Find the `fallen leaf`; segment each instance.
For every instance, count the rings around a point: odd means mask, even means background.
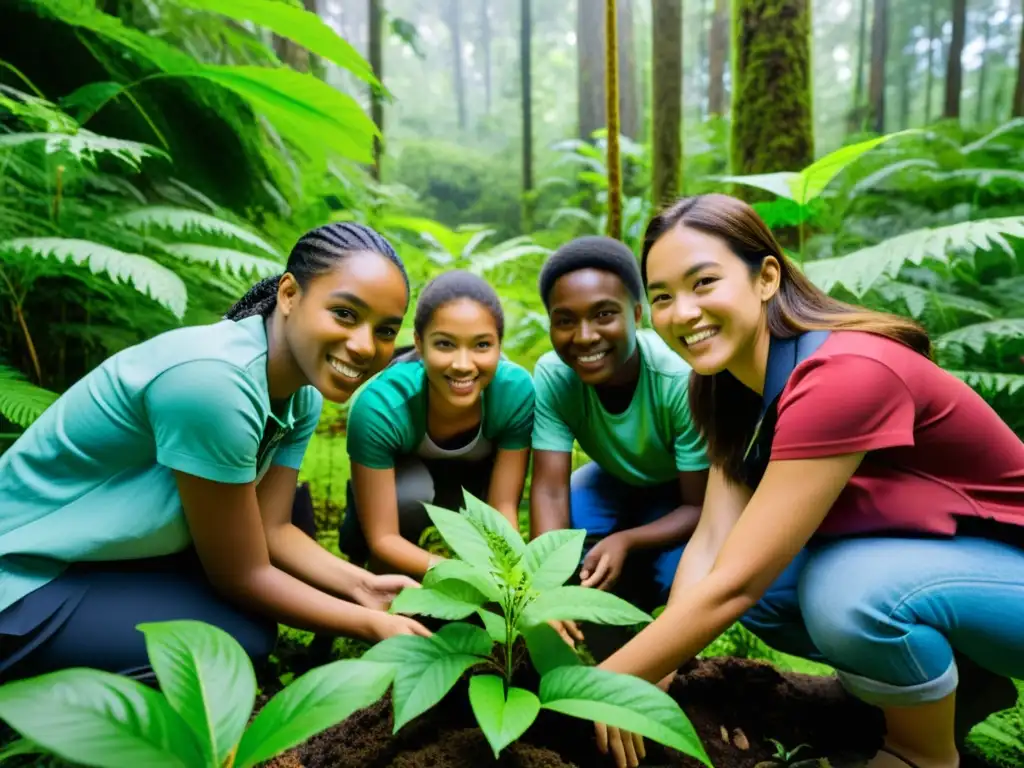
[[[741,750],[748,750],[750,746],[749,740],[741,729],[735,728],[733,732],[733,742],[736,747]]]

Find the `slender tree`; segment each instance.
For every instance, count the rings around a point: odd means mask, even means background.
[[[1016,87],[1014,93],[1011,112],[1013,117],[1024,117],[1024,24],[1022,24],[1020,45],[1018,51],[1018,69]],[[1024,10],[1024,0],[1022,0],[1022,10]]]
[[[864,111],[863,101],[864,87],[864,76],[865,60],[868,47],[867,42],[867,10],[869,0],[860,0],[860,12],[858,30],[858,44],[853,101],[848,122],[848,131],[852,133],[857,132],[863,129]]]
[[[526,230],[531,229],[532,217],[532,208],[530,197],[533,186],[532,143],[532,93],[531,74],[532,43],[531,0],[520,0],[520,46],[521,70],[522,147],[523,224]]]
[[[869,112],[872,129],[877,133],[884,133],[886,116],[885,112],[886,68],[888,56],[889,28],[889,0],[874,0],[873,18],[871,32],[871,62],[869,78]]]
[[[952,37],[948,53],[944,110],[943,116],[947,118],[959,118],[962,83],[962,56],[966,33],[966,0],[952,0]]]
[[[465,90],[465,83],[463,73],[463,56],[460,13],[460,0],[449,0],[447,8],[446,23],[449,29],[451,40],[453,61],[453,89],[455,93],[459,128],[463,131],[467,128],[467,114]]]
[[[377,79],[383,88],[383,20],[385,12],[383,5],[384,0],[369,0],[368,8],[369,22],[369,36],[368,53],[369,63]],[[374,160],[372,174],[378,182],[381,178],[381,163],[383,148],[382,140],[384,131],[384,113],[382,96],[378,87],[370,86],[371,104],[371,117],[381,135],[379,139],[375,136],[373,150]]]
[[[938,33],[937,4],[933,2],[929,5],[928,45],[926,64],[925,107],[924,124],[930,123],[932,119],[932,113],[934,82],[934,65],[935,43]]]
[[[709,36],[708,53],[709,62],[708,111],[709,115],[724,115],[728,107],[725,94],[725,74],[729,51],[729,0],[715,0]],[[663,32],[657,23],[653,24],[654,39],[657,40],[659,34],[668,34],[670,39],[674,32]],[[652,0],[652,8],[656,9],[659,4],[656,0]]]
[[[682,43],[683,21],[682,0],[651,0],[652,22],[652,201],[656,209],[670,202],[678,196],[681,188],[681,166],[682,154],[681,133],[682,111]],[[716,83],[712,77],[712,87]]]
[[[607,236],[621,240],[622,190],[619,144],[620,125],[619,116],[618,59],[616,10],[616,0],[605,0],[605,80],[607,124],[608,211],[607,218]]]

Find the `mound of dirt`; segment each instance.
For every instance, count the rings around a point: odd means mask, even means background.
[[[690,717],[716,768],[751,768],[774,755],[775,747],[768,739],[775,739],[790,750],[803,743],[810,745],[800,751],[798,758],[828,757],[833,768],[856,765],[875,752],[881,743],[883,726],[880,712],[848,696],[834,678],[780,672],[765,662],[733,658],[700,659],[682,669],[669,691]],[[506,768],[599,768],[613,763],[597,751],[592,723],[545,711],[522,737],[503,751],[497,762],[473,718],[463,681],[441,703],[394,734],[390,696],[274,760],[270,768],[478,768],[485,765]],[[700,763],[648,741],[645,765],[660,768],[697,768]]]

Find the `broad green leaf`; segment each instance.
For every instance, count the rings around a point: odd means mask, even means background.
[[[168,243],[161,246],[165,251],[184,260],[208,265],[241,277],[254,275],[260,278],[278,275],[284,271],[284,264],[255,256],[232,249],[191,243]]]
[[[545,622],[525,628],[522,633],[533,665],[539,674],[543,676],[554,669],[563,666],[575,666],[583,663],[576,652],[551,625]]]
[[[159,693],[129,678],[94,669],[72,668],[0,685],[0,718],[22,736],[72,764],[105,768],[192,768],[205,764],[202,751],[189,727]]]
[[[463,515],[428,503],[423,503],[428,515],[447,545],[460,558],[466,562],[489,573],[492,569],[492,554],[488,541],[469,519]]]
[[[26,428],[40,416],[60,396],[56,393],[33,384],[17,369],[0,365],[0,415],[17,425]]]
[[[465,508],[464,515],[479,527],[502,538],[516,557],[522,557],[526,551],[526,545],[519,531],[513,527],[510,521],[487,503],[476,498],[463,488]]]
[[[441,700],[467,670],[481,661],[482,654],[490,652],[492,641],[483,629],[465,624],[449,624],[430,638],[409,635],[392,637],[374,646],[363,656],[364,660],[383,662],[393,665],[396,673],[392,694],[394,705],[394,732]]]
[[[250,22],[268,28],[278,35],[289,39],[313,53],[326,59],[351,72],[367,83],[378,84],[367,61],[345,40],[335,32],[315,13],[274,0],[176,0],[179,4],[226,16],[241,22]]]
[[[476,675],[471,678],[469,686],[469,698],[475,716],[497,759],[503,749],[522,735],[535,720],[540,708],[540,702],[532,692],[516,687],[510,687],[506,698],[503,678],[493,675]]]
[[[35,142],[44,142],[46,153],[51,154],[61,151],[66,151],[78,159],[95,167],[97,156],[105,154],[116,157],[137,170],[141,168],[142,161],[148,156],[170,159],[164,151],[146,144],[100,135],[84,129],[74,134],[21,132],[0,136],[0,150],[10,147]]]
[[[797,202],[805,205],[820,195],[834,177],[864,154],[881,144],[894,138],[920,132],[918,129],[908,129],[843,147],[826,155],[805,168],[798,174],[798,178],[791,181],[793,194],[792,198]]]
[[[540,699],[542,708],[624,729],[636,733],[695,758],[711,768],[712,764],[693,726],[677,703],[667,694],[654,685],[634,676],[613,673],[593,666],[559,667],[541,678]]]
[[[85,240],[54,237],[25,237],[0,242],[0,252],[25,253],[38,258],[54,258],[61,262],[88,266],[92,273],[106,275],[116,283],[128,283],[136,290],[158,302],[180,319],[184,317],[187,301],[187,290],[181,278],[172,271],[143,255],[123,252],[102,244]]]
[[[642,611],[623,599],[606,591],[578,586],[563,586],[543,593],[528,605],[520,620],[520,626],[525,627],[553,620],[583,620],[601,624],[618,625],[629,625],[653,621],[650,615]]]
[[[189,75],[203,78],[229,89],[247,101],[257,113],[263,114],[285,138],[301,150],[312,141],[314,146],[324,145],[342,157],[359,162],[372,162],[372,141],[379,131],[355,100],[312,75],[300,73],[286,67],[268,68],[253,66],[217,66],[209,65]]]
[[[252,245],[280,259],[281,255],[276,248],[257,235],[228,221],[200,211],[166,206],[149,206],[111,217],[108,221],[135,229],[144,230],[151,228],[167,230],[180,235],[211,235],[228,238]]]
[[[795,201],[794,187],[799,178],[799,174],[794,172],[777,172],[764,174],[713,176],[713,180],[750,186],[774,193],[778,196]]]
[[[215,764],[221,765],[238,743],[251,714],[256,694],[256,681],[251,662],[239,643],[223,629],[194,620],[171,621],[139,624],[137,628],[144,634],[148,657],[159,682],[161,691],[171,706],[193,730],[202,748]]]
[[[484,624],[485,630],[492,641],[503,645],[507,643],[506,632],[506,621],[504,617],[482,608],[477,610],[477,614],[481,619]],[[513,635],[513,641],[517,638],[519,634],[518,630],[514,630]]]
[[[1024,342],[1024,318],[1005,318],[986,322],[973,324],[939,336],[936,340],[936,347],[942,351],[947,351],[952,348],[963,347],[970,349],[980,354],[984,353],[989,344],[1006,344],[1012,342]]]
[[[500,602],[501,592],[496,582],[489,573],[462,560],[454,559],[444,559],[432,566],[425,575],[421,585],[425,587],[431,587],[445,581],[456,580],[463,582],[472,586],[484,595],[489,602]]]
[[[272,698],[256,717],[241,740],[235,760],[235,768],[251,768],[300,743],[347,718],[353,713],[374,703],[385,694],[395,675],[395,669],[391,664],[375,663],[365,659],[341,660],[315,668],[301,676]]]
[[[586,531],[581,529],[562,529],[547,532],[532,540],[527,547],[524,565],[532,587],[540,591],[562,586],[572,575],[580,564]]]
[[[470,615],[486,602],[486,597],[474,587],[464,582],[452,579],[438,583],[431,587],[406,588],[395,597],[390,608],[390,613],[423,615],[448,620],[462,619]]]

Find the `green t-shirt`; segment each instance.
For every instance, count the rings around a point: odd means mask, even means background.
[[[59,575],[68,562],[121,560],[162,556],[184,550],[191,541],[172,469],[222,483],[258,482],[272,463],[298,469],[321,412],[322,396],[311,386],[303,387],[273,413],[266,379],[267,341],[262,317],[172,330],[113,355],[71,387],[0,456],[0,611]]]
[[[375,469],[393,468],[398,456],[422,453],[430,438],[426,433],[427,409],[427,386],[425,370],[421,360],[402,362],[389,366],[362,388],[350,406],[347,427],[347,448],[351,461]],[[476,446],[482,441],[498,449],[518,450],[529,447],[534,417],[534,389],[530,374],[520,366],[504,359],[499,362],[494,378],[482,393],[483,415]],[[441,456],[444,452],[434,449],[428,455]],[[456,452],[454,459],[465,452]]]
[[[687,398],[690,367],[651,330],[642,328],[637,333],[641,362],[639,382],[628,408],[622,413],[612,414],[605,410],[594,388],[583,384],[573,370],[552,351],[542,355],[535,368],[536,409],[532,445],[534,450],[570,452],[575,439],[586,454],[607,472],[632,485],[648,486],[670,481],[680,472],[703,470],[709,466],[704,443],[691,419]]]

